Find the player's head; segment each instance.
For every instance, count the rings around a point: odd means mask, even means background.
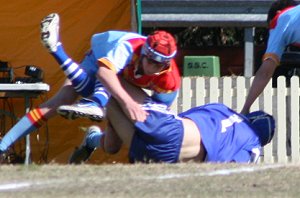
[[[157,66],[157,73],[166,67],[168,67],[172,58],[174,58],[177,52],[177,47],[175,39],[171,34],[165,31],[156,31],[151,34],[149,34],[144,45],[143,46],[141,51],[142,57],[146,59],[145,62]]]
[[[273,2],[268,12],[267,21],[269,25],[272,20],[278,13],[286,8],[293,6],[296,6],[298,3],[296,1],[292,0],[278,0],[274,2]]]
[[[255,132],[258,136],[260,140],[262,146],[263,146],[270,142],[272,139],[274,135],[275,129],[275,122],[274,117],[262,111],[255,111],[245,115],[251,124],[251,125]]]

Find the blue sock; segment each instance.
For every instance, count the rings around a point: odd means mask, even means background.
[[[66,54],[64,50],[62,45],[58,45],[57,47],[57,51],[51,53],[53,56],[57,61],[67,77],[72,83],[73,86],[76,91],[77,92],[81,95],[85,97],[89,96],[92,92],[94,88],[95,84],[95,81],[90,79],[89,75],[75,62]]]
[[[55,52],[51,52],[51,53],[59,64],[60,65],[61,65],[66,62],[69,58],[69,57],[65,52],[63,48],[62,44],[61,44],[57,46],[57,50]]]
[[[42,125],[46,120],[43,116],[39,108],[36,108],[27,113],[25,116],[8,131],[0,142],[0,151],[3,152],[7,151],[8,148],[14,143],[21,138],[25,137],[27,135],[42,126]]]
[[[91,98],[91,99],[97,103],[102,107],[106,106],[107,103],[111,95],[104,87],[101,83],[97,81],[95,85],[94,93],[93,94]]]
[[[104,133],[100,131],[93,131],[91,134],[90,132],[86,138],[86,145],[87,147],[92,149],[96,148],[100,148],[101,144],[100,143],[101,138],[103,137]]]
[[[98,104],[100,105],[98,106],[105,107],[108,101],[108,99],[104,96],[101,94],[94,94],[93,96],[92,94],[91,100],[92,100]]]

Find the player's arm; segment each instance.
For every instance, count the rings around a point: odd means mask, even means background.
[[[135,131],[134,124],[134,122],[128,118],[122,110],[120,104],[114,98],[110,98],[110,99],[107,106],[107,117],[111,125],[114,130],[124,143],[128,146],[130,146],[133,135]],[[134,86],[122,79],[119,81],[123,84],[122,85],[128,94],[133,97],[138,104],[143,104],[144,101],[146,97],[148,97],[146,93],[140,88]]]
[[[104,65],[103,63],[99,62],[99,69],[97,73],[97,77],[100,81],[118,102],[125,113],[131,120],[143,122],[146,118],[147,116],[147,112],[142,109],[140,104],[137,103],[128,93],[122,86],[118,77],[116,73],[109,68]]]
[[[264,60],[261,66],[257,72],[254,79],[249,92],[245,103],[243,108],[241,112],[243,114],[248,114],[251,106],[258,97],[263,91],[266,86],[272,77],[277,65],[275,61],[271,59],[266,59],[268,60]]]
[[[253,103],[263,91],[266,86],[272,77],[276,68],[279,64],[281,55],[283,52],[288,42],[285,35],[286,25],[287,24],[282,21],[278,23],[277,22],[276,28],[269,32],[268,45],[265,53],[263,59],[263,61],[259,69],[256,73],[251,87],[247,98],[243,108],[241,112],[242,114],[246,114],[249,113],[250,108]]]

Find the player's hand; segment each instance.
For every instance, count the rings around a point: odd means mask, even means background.
[[[244,115],[245,115],[249,113],[249,109],[243,108],[241,112],[240,113]]]
[[[127,102],[125,106],[123,107],[122,108],[125,113],[129,118],[130,119],[134,121],[144,122],[146,120],[148,113],[147,111],[143,110],[141,105],[133,101],[131,103]]]

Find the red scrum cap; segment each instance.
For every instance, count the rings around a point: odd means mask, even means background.
[[[177,50],[176,42],[173,36],[169,33],[165,31],[155,31],[155,32],[151,34],[147,37],[146,42],[143,47],[141,53],[149,58],[154,60],[160,63],[164,63],[170,61],[170,59],[174,58],[176,54]]]

